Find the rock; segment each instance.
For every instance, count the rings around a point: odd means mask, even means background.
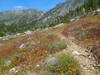
[[[49,64],[53,65],[57,63],[58,61],[56,57],[49,57],[47,61],[47,64]]]
[[[72,54],[74,55],[78,55],[79,57],[80,53],[77,51],[73,51]]]
[[[11,64],[11,60],[7,60],[9,61],[5,61],[5,66],[9,66]]]
[[[36,67],[40,67],[39,63],[38,65],[37,63]]]
[[[20,47],[20,49],[24,48],[25,44],[21,44],[23,45],[20,45],[19,49]]]
[[[56,26],[58,27],[64,26],[64,23],[61,23]]]
[[[23,32],[28,35],[28,34],[32,34],[32,31],[25,31],[27,32]]]
[[[1,37],[0,37],[1,40],[3,38]]]
[[[92,13],[93,16],[97,15],[97,11],[93,11],[93,15]]]
[[[19,66],[15,66],[17,67],[14,67],[8,71],[11,73],[16,73],[20,71],[21,69],[21,67]]]
[[[53,27],[49,28],[50,29],[54,29],[59,27],[64,26],[64,23],[61,23]]]
[[[70,22],[74,22],[76,20],[74,18],[70,20]]]
[[[19,66],[15,66],[17,67],[13,67],[12,70],[11,68],[9,72],[12,73],[16,73],[20,71],[20,67]]]
[[[2,40],[9,40],[4,38],[3,38]]]
[[[18,33],[16,35],[18,36],[22,34]]]
[[[20,49],[27,48],[34,48],[38,45],[36,44],[39,44],[39,42],[35,42],[34,41],[30,42],[24,43],[19,46]],[[29,40],[31,39],[26,39]]]
[[[100,12],[100,9],[95,10],[98,12]]]
[[[10,72],[16,72],[16,70],[17,69],[14,68],[10,69]]]

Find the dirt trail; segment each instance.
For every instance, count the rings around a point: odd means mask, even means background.
[[[68,47],[66,52],[65,50],[62,52],[60,53],[71,53],[71,55],[73,51],[76,51],[80,54],[78,55],[74,55],[74,56],[79,62],[81,66],[82,70],[81,75],[100,75],[100,73],[94,66],[96,63],[95,59],[92,57],[91,59],[91,54],[89,53],[87,49],[81,47],[74,43],[72,39],[74,38],[72,37],[66,38],[65,36],[60,33],[58,33],[58,36],[67,43],[67,47]]]

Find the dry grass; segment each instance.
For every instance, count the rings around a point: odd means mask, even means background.
[[[68,37],[69,36],[71,36],[75,38],[75,40],[73,41],[77,42],[77,44],[87,48],[91,47],[91,49],[94,55],[97,56],[99,62],[100,60],[100,54],[99,56],[100,51],[98,50],[100,47],[100,14],[99,14],[95,16],[91,16],[91,15],[84,18],[82,18],[78,21],[71,23],[68,24],[65,28],[63,32],[64,35]]]

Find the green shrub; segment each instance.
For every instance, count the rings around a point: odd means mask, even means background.
[[[65,49],[67,47],[66,43],[60,40],[54,40],[48,43],[46,43],[46,47],[49,48],[47,49],[51,51],[52,50],[53,51]]]
[[[63,54],[57,56],[55,57],[59,60],[58,61],[57,63],[52,65],[53,64],[47,64],[46,66],[46,70],[50,71],[48,72],[56,73],[58,75],[79,75],[80,73],[80,67],[76,59],[72,56],[68,54],[69,55]]]
[[[5,58],[0,58],[0,72],[2,73],[7,70],[9,70],[18,65],[20,61],[21,54],[17,52],[15,53],[10,56],[4,57]],[[10,61],[10,62],[9,63],[9,61]]]

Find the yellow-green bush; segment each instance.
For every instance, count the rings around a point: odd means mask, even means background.
[[[60,54],[62,55],[57,55],[56,57],[58,61],[57,63],[52,65],[53,64],[47,64],[46,67],[46,71],[47,69],[50,73],[51,72],[55,74],[56,72],[56,75],[79,75],[80,73],[80,67],[76,59],[72,56],[68,54]]]
[[[15,53],[10,56],[2,58],[0,58],[0,72],[1,74],[7,70],[9,70],[18,65],[20,61],[21,53],[15,52],[17,53]],[[9,63],[9,61],[10,61],[10,62]]]
[[[61,50],[66,48],[67,47],[66,43],[62,41],[59,39],[51,41],[50,42],[45,44],[45,46],[46,46],[48,50],[53,51]]]

